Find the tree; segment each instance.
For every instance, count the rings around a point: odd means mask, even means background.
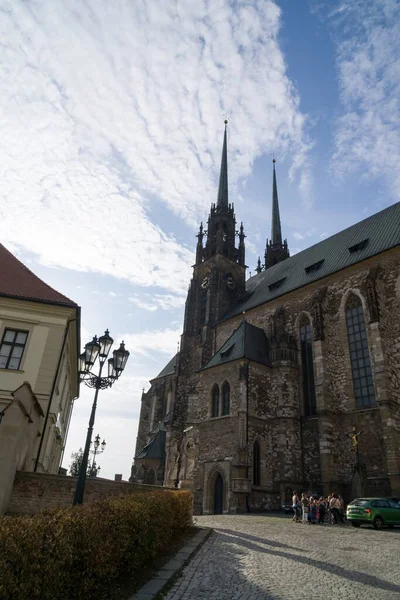
[[[72,461],[69,468],[69,474],[72,476],[77,476],[79,475],[79,471],[82,463],[83,457],[83,449],[81,448],[80,447],[79,451],[72,453],[71,456]],[[88,477],[90,475],[91,467],[90,460],[88,462],[87,469],[87,473]]]

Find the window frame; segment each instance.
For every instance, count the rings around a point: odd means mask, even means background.
[[[214,384],[211,391],[211,418],[216,418],[220,416],[220,392],[218,384]]]
[[[4,367],[0,367],[0,369],[11,371],[19,371],[21,366],[25,351],[28,341],[30,331],[23,329],[15,329],[11,327],[5,326],[0,344],[0,356],[3,346],[5,345],[10,347],[10,351],[7,357],[6,363]],[[26,334],[26,338],[23,344],[16,342],[18,334]],[[14,332],[14,337],[12,342],[5,341],[5,338],[8,332]],[[14,348],[22,348],[21,356],[19,357],[12,356]],[[13,359],[19,359],[18,367],[16,368],[9,367],[10,361]]]
[[[222,398],[221,407],[221,416],[226,416],[230,414],[230,387],[229,382],[225,381],[222,386],[221,393]],[[227,405],[227,409],[226,411],[226,407]]]
[[[261,447],[259,441],[255,440],[253,444],[253,478],[252,476],[253,485],[259,487],[261,484]]]
[[[350,368],[355,406],[356,409],[371,409],[377,407],[370,351],[368,340],[367,324],[365,319],[364,308],[361,301],[358,296],[352,295],[350,301],[347,302],[345,308],[345,318]]]
[[[300,344],[301,369],[302,377],[302,386],[304,415],[307,417],[315,417],[317,414],[314,367],[313,343],[312,328],[310,319],[303,319],[300,324],[299,328]]]
[[[201,327],[205,325],[207,321],[207,316],[208,294],[208,287],[204,288],[201,287],[200,300],[200,311],[199,315],[200,319],[200,325]]]

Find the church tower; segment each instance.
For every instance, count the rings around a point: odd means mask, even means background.
[[[282,243],[282,235],[277,188],[276,173],[275,166],[276,160],[273,158],[273,180],[272,203],[272,215],[271,238],[269,242],[267,238],[265,254],[265,269],[266,269],[284,260],[290,256],[286,238]],[[257,271],[261,270],[259,263]]]
[[[245,290],[245,236],[242,224],[237,232],[233,203],[229,203],[228,194],[227,135],[226,121],[225,126],[217,202],[212,204],[209,214],[206,231],[201,223],[197,238],[196,259],[186,303],[183,339],[183,345],[185,336],[200,336],[199,341],[201,352],[199,368],[211,358],[213,350],[213,327],[244,294]]]

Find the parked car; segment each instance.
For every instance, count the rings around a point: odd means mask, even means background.
[[[292,513],[293,513],[292,504],[293,503],[283,502],[281,504],[281,509],[285,514]]]
[[[359,527],[363,524],[372,524],[375,529],[381,529],[385,526],[392,527],[395,525],[400,525],[400,503],[391,498],[356,498],[347,506],[347,519],[355,527]]]

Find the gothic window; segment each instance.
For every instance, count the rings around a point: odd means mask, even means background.
[[[302,377],[303,387],[304,409],[306,416],[312,416],[316,414],[316,400],[314,378],[313,356],[312,345],[312,333],[310,321],[306,320],[300,327],[301,351]]]
[[[208,288],[206,286],[205,288],[201,288],[200,305],[200,326],[204,325],[206,321],[207,305]]]
[[[211,413],[211,417],[214,418],[219,416],[219,388],[217,384],[215,384],[212,390],[212,400]]]
[[[228,382],[225,382],[222,387],[222,415],[228,415],[230,412],[230,387]]]
[[[363,307],[360,299],[352,293],[346,305],[346,321],[350,354],[356,408],[367,408],[376,406],[376,402],[372,374]]]
[[[261,469],[260,458],[260,446],[258,441],[255,441],[253,448],[253,485],[258,486],[260,485],[260,473]]]

